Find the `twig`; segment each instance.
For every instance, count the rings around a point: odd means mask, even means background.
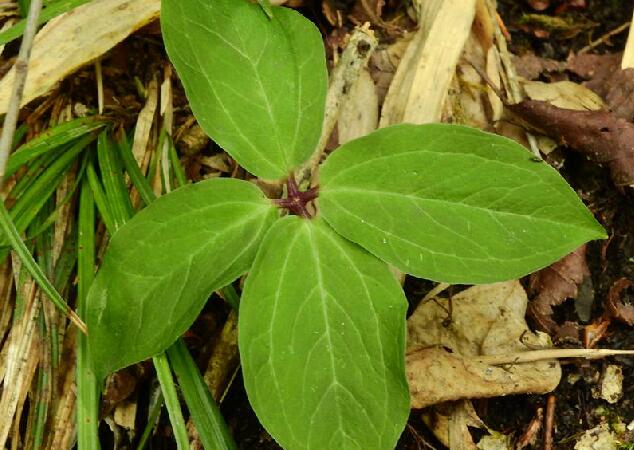
[[[555,395],[551,394],[547,398],[546,413],[544,423],[544,439],[543,450],[552,450],[553,442],[553,433],[555,412],[556,400]]]
[[[22,41],[17,59],[15,63],[15,74],[13,88],[3,126],[2,133],[0,137],[0,189],[4,183],[6,169],[15,131],[17,125],[18,115],[22,99],[28,71],[28,66],[34,39],[37,29],[38,20],[42,7],[43,0],[32,0],[30,5]]]
[[[595,40],[591,41],[588,45],[582,48],[578,53],[578,55],[581,54],[586,53],[599,45],[603,44],[607,41],[613,36],[620,33],[629,27],[630,27],[631,23],[629,21],[606,33]]]
[[[520,352],[512,354],[505,354],[481,356],[474,358],[475,361],[485,364],[492,365],[500,365],[517,364],[564,358],[576,358],[595,359],[618,355],[623,356],[634,356],[634,350],[586,349],[547,349],[543,350],[539,350]]]

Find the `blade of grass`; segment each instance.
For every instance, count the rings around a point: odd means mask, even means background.
[[[36,400],[35,405],[35,421],[32,432],[33,445],[32,448],[42,448],[48,412],[48,400],[50,381],[50,366],[48,367],[41,365],[38,370],[37,379],[37,384],[35,396]],[[46,333],[46,327],[43,313],[41,310],[38,318],[40,333],[43,337]]]
[[[171,136],[167,136],[169,148],[169,157],[173,172],[178,186],[183,186],[188,184],[187,178],[179,159]]]
[[[5,176],[10,176],[23,165],[34,158],[43,154],[54,150],[72,141],[102,128],[108,123],[92,117],[76,119],[66,122],[51,128],[19,147],[9,158],[6,169]]]
[[[178,450],[185,450],[189,448],[189,440],[176,389],[172,375],[166,355],[164,353],[153,358],[153,362],[157,375],[165,400],[166,405],[172,426]]]
[[[38,265],[22,240],[19,233],[15,227],[3,202],[0,202],[0,228],[8,238],[10,245],[22,261],[24,266],[49,299],[85,334],[87,331],[86,326],[76,313],[69,307]]]
[[[37,22],[38,25],[41,25],[56,17],[88,2],[92,0],[60,0],[55,2],[51,2],[42,12]],[[10,28],[0,33],[0,45],[3,45],[12,41],[20,37],[24,32],[26,20],[21,20]]]
[[[104,131],[98,136],[98,158],[101,175],[105,193],[109,202],[111,214],[116,228],[122,226],[133,214],[133,210],[128,193],[123,175],[123,171],[116,150],[114,149],[108,133]]]
[[[24,232],[35,216],[45,203],[55,191],[58,186],[64,178],[64,174],[70,169],[77,158],[84,150],[94,138],[91,136],[85,136],[77,141],[70,149],[61,155],[47,168],[43,171],[26,191],[22,193],[10,212],[11,216],[14,221],[16,227],[20,233]]]
[[[92,160],[88,164],[86,173],[94,198],[95,203],[99,212],[99,214],[108,232],[111,236],[116,230],[115,225],[108,205],[108,201],[104,192],[102,184],[96,172]]]
[[[100,446],[98,431],[99,415],[98,416],[100,394],[99,384],[92,370],[92,365],[87,345],[87,337],[83,335],[77,335],[77,441],[79,450],[98,450]],[[84,177],[80,193],[79,207],[77,268],[78,282],[78,312],[81,318],[85,317],[87,308],[86,301],[89,289],[94,277],[95,253],[95,204],[92,190],[87,178]]]
[[[204,449],[235,450],[236,446],[217,405],[211,396],[210,392],[201,375],[199,370],[182,340],[181,338],[167,350],[167,355],[178,380],[179,385],[200,436]]]
[[[137,445],[137,450],[144,450],[149,440],[151,434],[159,419],[164,402],[164,398],[159,385],[156,389],[153,389],[150,399],[150,404],[147,423]]]
[[[117,147],[125,168],[133,184],[139,193],[142,200],[148,206],[156,197],[147,180],[141,171],[129,145],[127,139],[123,138],[119,143]]]
[[[37,237],[51,227],[55,222],[63,210],[64,206],[73,199],[76,191],[82,181],[86,168],[88,155],[85,155],[77,172],[77,175],[72,186],[63,198],[57,202],[55,209],[46,216],[37,227],[30,231],[28,235],[30,240]]]

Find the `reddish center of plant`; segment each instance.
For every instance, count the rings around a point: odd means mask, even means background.
[[[275,204],[280,207],[285,208],[292,214],[308,219],[312,217],[312,216],[307,207],[309,203],[315,200],[318,196],[318,186],[305,191],[300,191],[293,175],[290,175],[287,182],[287,198],[279,199],[274,200]]]

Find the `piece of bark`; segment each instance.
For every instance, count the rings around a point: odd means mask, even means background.
[[[552,318],[554,306],[558,306],[568,299],[573,299],[577,297],[579,287],[583,280],[590,275],[589,269],[586,262],[586,246],[584,245],[550,266],[543,269],[531,276],[530,289],[537,296],[529,303],[528,313],[540,330],[555,334],[560,327]]]
[[[611,287],[605,302],[606,312],[612,317],[629,325],[634,325],[634,305],[624,303],[621,298],[624,291],[630,287],[634,286],[634,282],[625,278],[621,278],[614,283]]]

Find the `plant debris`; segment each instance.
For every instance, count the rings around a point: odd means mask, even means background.
[[[530,277],[530,289],[537,296],[529,303],[528,310],[529,315],[540,330],[557,334],[560,327],[553,318],[553,307],[561,304],[568,299],[576,299],[580,285],[589,278],[590,272],[586,260],[586,246],[584,245],[552,265],[541,270]]]

